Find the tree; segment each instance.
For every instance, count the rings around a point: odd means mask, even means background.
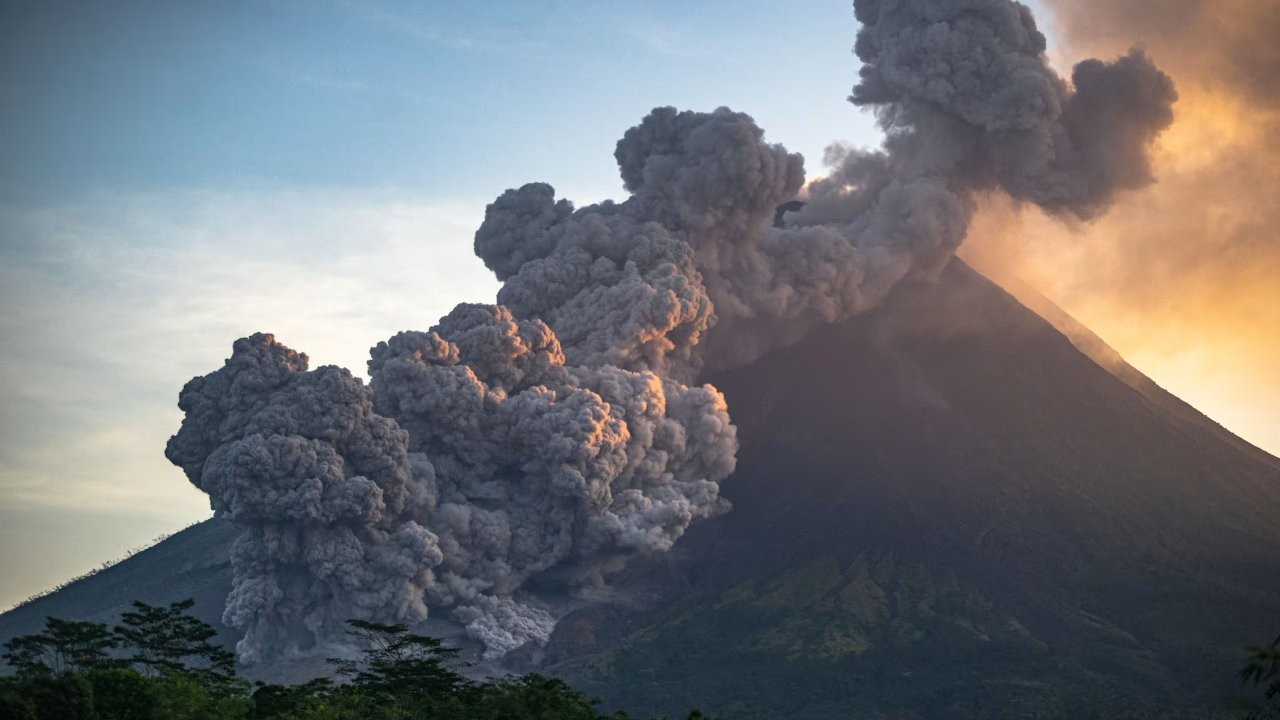
[[[248,717],[253,705],[252,701],[240,693],[241,685],[232,685],[227,688],[209,688],[197,677],[184,672],[165,669],[158,678],[149,678],[155,685],[155,707],[158,717],[167,720],[243,720]]]
[[[519,718],[531,720],[596,720],[601,717],[596,709],[596,702],[579,692],[572,689],[561,680],[530,674],[519,678],[497,681],[486,685],[476,718],[499,720],[503,718]],[[627,715],[620,713],[611,717],[626,720]]]
[[[1280,718],[1280,636],[1269,645],[1248,647],[1251,654],[1246,665],[1240,673],[1241,679],[1247,684],[1262,688],[1265,698],[1264,705],[1257,708],[1251,718]]]
[[[335,686],[329,678],[317,678],[301,685],[287,686],[259,682],[252,696],[253,707],[252,718],[302,718],[314,713],[316,707],[324,703],[334,694]]]
[[[151,678],[144,676],[131,667],[95,668],[84,675],[92,689],[93,705],[96,715],[102,720],[162,720],[157,708],[158,700],[157,683]]]
[[[34,703],[25,691],[24,683],[13,677],[0,677],[0,718],[7,720],[38,720]]]
[[[88,622],[67,621],[48,616],[44,631],[37,634],[17,637],[5,643],[3,659],[16,669],[19,674],[60,674],[110,666],[115,662],[108,653],[119,643],[107,629],[106,625]]]
[[[471,682],[456,670],[458,652],[435,638],[412,634],[406,626],[351,620],[349,633],[362,647],[356,659],[330,659],[342,683],[322,677],[299,686],[259,685],[251,697],[246,696],[247,684],[235,678],[231,654],[211,643],[215,630],[187,614],[193,603],[188,599],[162,608],[136,602],[112,634],[105,625],[48,618],[44,632],[9,641],[4,658],[19,670],[13,677],[0,677],[0,720],[443,720],[629,720],[622,711],[604,717],[596,709],[597,703],[559,680],[535,675]],[[123,644],[129,659],[113,660],[108,651]],[[696,711],[685,720],[708,720]]]
[[[100,720],[95,711],[93,689],[82,673],[74,671],[64,671],[58,674],[49,673],[29,674],[19,677],[15,693],[19,702],[25,701],[25,708],[18,705],[19,714],[29,709],[34,712],[34,720]],[[16,716],[23,717],[23,713]]]
[[[381,696],[403,707],[411,718],[436,716],[458,706],[472,689],[472,684],[444,663],[455,660],[458,650],[445,646],[439,639],[410,633],[404,624],[392,625],[360,620],[348,620],[349,634],[364,648],[360,660],[334,659],[329,660],[339,676],[348,678],[351,686],[373,696]]]
[[[137,601],[133,602],[134,610],[122,613],[121,622],[114,630],[118,643],[133,652],[128,661],[138,666],[146,675],[157,676],[167,670],[188,673],[209,689],[223,688],[235,679],[234,658],[231,652],[210,642],[217,634],[216,629],[186,612],[195,604],[193,598],[172,603],[167,607],[152,606]]]

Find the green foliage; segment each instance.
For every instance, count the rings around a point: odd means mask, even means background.
[[[335,686],[328,678],[318,678],[302,685],[286,686],[259,683],[251,698],[253,703],[252,718],[278,718],[282,720],[293,718],[315,717],[320,707],[333,701]]]
[[[76,672],[64,672],[58,675],[46,674],[29,674],[20,678],[15,687],[17,697],[24,701],[34,713],[34,720],[96,720],[92,687],[84,675]]]
[[[467,717],[497,720],[504,718],[543,718],[561,720],[597,720],[603,717],[597,713],[594,701],[574,690],[561,681],[536,675],[527,675],[522,677],[494,682],[484,687],[476,703],[475,711]],[[626,714],[616,714],[614,718],[626,718]]]
[[[33,700],[24,692],[23,683],[16,678],[8,677],[0,677],[0,718],[7,720],[37,720],[36,710]]]
[[[214,628],[187,614],[194,602],[187,599],[162,608],[136,602],[112,633],[103,625],[49,619],[43,632],[7,642],[5,658],[18,672],[12,677],[0,678],[0,720],[514,720],[630,720],[626,714],[600,715],[593,700],[558,680],[535,675],[484,682],[472,681],[460,674],[457,652],[434,638],[410,633],[406,626],[351,620],[349,633],[360,650],[357,657],[330,660],[339,681],[321,678],[296,686],[259,684],[250,695],[248,685],[235,677],[233,656],[214,643]],[[686,720],[711,720],[694,711]],[[113,658],[109,651],[118,649],[123,658]]]
[[[406,626],[349,620],[351,641],[358,648],[354,657],[330,660],[337,679],[321,678],[296,686],[259,684],[250,694],[248,684],[236,678],[231,655],[214,644],[215,630],[188,614],[193,602],[183,601],[159,608],[136,602],[112,634],[105,625],[48,618],[43,632],[8,641],[4,657],[18,673],[0,679],[0,720],[631,720],[625,712],[602,715],[595,700],[558,679],[533,674],[479,682],[463,676],[457,651],[434,638],[411,633]],[[885,566],[877,570],[855,563],[852,583],[824,564],[802,569],[770,586],[737,588],[718,598],[717,607],[741,633],[755,613],[771,613],[801,603],[852,614],[873,642],[892,645],[874,624],[901,624],[902,612],[893,607],[911,607],[913,621],[935,640],[939,629],[922,622],[923,613],[944,603],[964,608],[976,619],[967,631],[980,627],[982,604],[945,583],[928,584],[912,573],[910,583],[894,580]],[[1280,720],[1280,640],[1253,648],[1240,677],[1264,699],[1251,708],[1246,720]],[[827,698],[804,688],[805,661],[783,655],[767,676],[755,675],[727,687],[745,693],[747,683],[805,693],[815,709]],[[876,682],[893,683],[904,667],[891,655],[875,648],[849,653],[855,660],[871,654],[883,668]],[[867,686],[856,674],[838,692],[857,694]],[[629,698],[639,699],[655,690],[633,681]],[[704,698],[721,697],[727,688],[704,685]],[[1017,679],[975,678],[973,682],[1018,684]],[[631,677],[643,679],[648,671],[641,665],[627,670]],[[748,706],[733,710],[734,717],[756,717]],[[977,717],[953,703],[954,717]],[[674,662],[680,656],[669,652],[652,662]],[[684,720],[713,720],[696,710]],[[1022,682],[1033,701],[1041,690]],[[677,607],[672,612],[687,618],[694,609]],[[787,626],[785,617],[769,615],[775,626]],[[723,659],[698,655],[694,661],[718,663]],[[982,658],[972,654],[953,662],[971,663]],[[788,716],[836,717],[805,711]],[[1058,717],[1029,711],[1019,717]],[[747,643],[757,643],[760,637],[745,633]],[[862,714],[875,717],[879,711],[869,707]],[[826,642],[816,635],[804,642]],[[1094,717],[1072,711],[1070,717]],[[1010,694],[1010,707],[1020,702]],[[750,644],[739,652],[755,652]]]
[[[93,704],[98,717],[104,720],[158,720],[162,717],[156,709],[160,694],[158,684],[131,668],[121,667],[91,669],[85,676],[93,692]]]
[[[0,718],[7,720],[37,720],[36,708],[33,700],[24,692],[22,687],[8,678],[0,678]]]
[[[472,691],[470,683],[444,663],[455,659],[457,650],[445,647],[438,639],[409,633],[405,625],[390,625],[351,619],[349,634],[365,649],[361,661],[331,660],[338,675],[347,678],[351,685],[373,696],[386,697],[405,708],[411,717],[429,717],[456,709],[458,699]]]
[[[83,671],[113,664],[109,651],[118,645],[118,641],[107,629],[105,625],[88,622],[75,622],[49,617],[44,630],[38,634],[14,638],[5,644],[4,660],[20,673],[41,675]]]
[[[166,670],[154,681],[157,691],[155,707],[157,720],[243,720],[248,717],[253,705],[252,701],[241,694],[224,693],[219,689],[209,689],[201,678],[179,671]]]
[[[192,599],[171,603],[166,609],[134,601],[134,611],[122,613],[121,622],[114,630],[120,645],[132,651],[128,661],[152,676],[166,671],[181,671],[199,680],[206,689],[222,690],[234,680],[234,657],[228,650],[210,642],[217,634],[211,626],[186,613],[195,604]]]
[[[1262,690],[1264,700],[1254,706],[1249,716],[1250,720],[1280,720],[1280,636],[1269,645],[1248,647],[1250,654],[1247,663],[1240,673],[1241,678],[1246,684]]]
[[[584,691],[643,716],[696,706],[736,719],[917,718],[981,718],[985,720],[1079,720],[1146,717],[1174,720],[1167,699],[1176,691],[1145,674],[1152,660],[1109,618],[1089,618],[1077,639],[1083,643],[1107,643],[1106,652],[1080,662],[1055,650],[1028,629],[1031,623],[1001,612],[1001,603],[946,570],[874,550],[847,560],[820,556],[804,564],[756,574],[752,579],[711,592],[697,593],[621,624],[608,613],[579,612],[550,661],[551,671]],[[1222,702],[1220,695],[1186,704],[1181,717],[1208,720]],[[1228,663],[1209,680],[1226,690],[1235,667]],[[605,636],[617,626],[617,637]]]

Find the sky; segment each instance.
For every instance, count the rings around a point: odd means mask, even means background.
[[[1012,273],[1055,300],[1157,382],[1246,439],[1274,454],[1280,454],[1280,381],[1275,359],[1280,352],[1280,86],[1280,3],[1275,0],[1048,0],[1055,27],[1060,68],[1087,56],[1112,57],[1139,43],[1177,83],[1179,95],[1174,125],[1159,141],[1153,162],[1158,184],[1121,200],[1108,216],[1084,228],[1068,228],[1027,210],[1015,219],[1005,209],[989,208],[988,227],[1003,225],[1003,231],[970,238],[964,255],[982,254],[976,263],[993,274]]]
[[[856,27],[848,0],[706,2],[363,2],[271,0],[249,3],[5,3],[0,18],[0,609],[210,515],[207,499],[163,458],[164,443],[182,421],[175,399],[185,381],[218,368],[236,338],[264,330],[323,364],[339,364],[363,375],[368,347],[402,329],[426,329],[459,301],[491,301],[498,284],[471,252],[471,238],[488,202],[510,186],[545,180],[579,204],[624,195],[611,152],[620,135],[656,105],[705,110],[725,105],[752,115],[771,139],[805,155],[811,176],[830,141],[873,147],[880,140],[872,119],[845,101],[858,71],[851,49]],[[1241,227],[1231,245],[1237,272],[1202,273],[1198,254],[1147,283],[1130,277],[1143,258],[1118,255],[1112,246],[1147,231],[1131,213],[1098,227],[1063,229],[1031,214],[992,204],[989,236],[973,239],[973,258],[1023,276],[1098,332],[1151,377],[1270,452],[1280,452],[1280,383],[1269,360],[1280,326],[1275,275],[1254,275],[1253,257],[1269,258],[1276,241],[1257,228]],[[1207,103],[1193,95],[1192,112],[1179,117],[1160,168],[1178,194],[1211,186],[1218,153],[1243,150],[1220,138],[1222,121],[1193,111]],[[1084,52],[1118,53],[1125,48],[1078,24],[1063,1],[1056,17],[1031,4],[1052,28],[1053,54],[1065,64]],[[1161,28],[1152,51],[1186,45]],[[1186,205],[1173,191],[1144,202]],[[1201,147],[1201,136],[1219,137],[1218,149]],[[1203,63],[1180,67],[1194,81]],[[1254,112],[1257,100],[1241,100],[1240,113]]]

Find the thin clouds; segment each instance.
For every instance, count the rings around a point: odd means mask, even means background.
[[[467,22],[468,32],[459,31],[456,19],[427,5],[419,6],[416,12],[401,11],[382,5],[335,0],[334,5],[365,23],[384,28],[432,47],[459,52],[521,54],[544,52],[554,45],[563,45],[566,37],[573,37],[576,44],[586,41],[617,48],[616,41],[621,41],[653,55],[668,58],[705,58],[717,55],[719,51],[706,34],[665,21],[642,7],[626,7],[592,3],[576,7],[539,8],[534,17],[526,17],[518,6],[505,7],[500,10],[472,9],[467,14],[483,16],[484,22]]]
[[[340,0],[336,5],[353,13],[363,21],[383,26],[429,44],[453,50],[492,50],[498,48],[499,44],[489,41],[483,41],[473,36],[463,34],[455,30],[445,29],[442,24],[426,18],[400,13],[372,3],[359,3]]]
[[[655,18],[629,13],[617,13],[611,10],[606,10],[609,23],[620,33],[654,54],[672,58],[705,58],[719,54],[719,50],[705,34],[699,35],[660,21]]]

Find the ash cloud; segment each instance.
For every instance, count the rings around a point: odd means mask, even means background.
[[[1274,41],[1280,29],[1280,6],[1269,0],[1050,0],[1047,4],[1052,10],[1069,48],[1079,52],[1108,51],[1123,43],[1140,42],[1159,58],[1180,81],[1191,84],[1207,80],[1261,106],[1280,107],[1280,47]]]
[[[532,640],[544,640],[552,625],[545,611],[514,599],[521,586],[534,575],[552,573],[574,588],[603,583],[603,572],[628,554],[667,551],[692,521],[724,511],[717,483],[732,471],[737,440],[722,397],[711,387],[688,387],[646,370],[634,371],[611,365],[568,365],[555,334],[539,319],[519,321],[503,306],[461,305],[427,333],[405,332],[374,348],[369,366],[375,410],[408,430],[410,451],[430,463],[436,480],[433,506],[424,522],[437,533],[444,558],[426,595],[433,605],[461,608],[460,619],[497,654]]]
[[[1274,453],[1280,452],[1280,425],[1274,421],[1280,387],[1271,359],[1280,349],[1280,294],[1275,283],[1280,264],[1280,94],[1280,3],[1266,0],[1050,0],[1062,54],[1071,57],[1117,53],[1135,40],[1176,81],[1179,91],[1175,122],[1159,141],[1151,163],[1159,184],[1133,197],[1087,227],[1067,231],[1024,207],[1017,211],[984,202],[984,232],[965,243],[965,258],[992,276],[1011,272],[1084,322],[1150,376],[1236,432]]]
[[[307,357],[278,344],[271,335],[257,334],[237,341],[224,368],[189,382],[180,394],[179,407],[187,414],[180,431],[169,441],[166,453],[209,498],[215,513],[246,528],[231,550],[235,584],[228,598],[225,620],[246,631],[237,648],[240,659],[249,664],[297,643],[296,635],[326,636],[340,633],[347,617],[393,617],[412,621],[426,618],[424,592],[431,582],[431,569],[442,560],[436,536],[415,520],[430,504],[427,472],[409,459],[407,433],[393,421],[375,414],[369,390],[345,369],[329,366],[307,371]]]
[[[658,108],[625,133],[614,152],[629,199],[576,208],[541,182],[508,191],[492,202],[474,240],[476,253],[504,284],[494,305],[462,304],[428,331],[405,331],[372,349],[367,387],[338,367],[307,372],[305,358],[261,334],[239,341],[225,368],[189,383],[179,402],[187,417],[167,452],[223,515],[247,528],[233,559],[235,582],[226,619],[247,632],[239,653],[247,662],[323,640],[347,615],[411,622],[424,618],[427,605],[448,609],[494,656],[547,637],[556,618],[525,589],[534,581],[590,594],[635,555],[667,551],[693,522],[728,510],[719,485],[733,471],[737,437],[721,394],[695,381],[708,369],[740,365],[873,306],[905,276],[929,276],[942,268],[967,235],[978,193],[998,190],[1064,217],[1091,219],[1108,209],[1118,193],[1151,182],[1147,147],[1171,119],[1173,84],[1138,50],[1110,62],[1082,62],[1070,84],[1049,69],[1043,37],[1026,7],[1008,0],[859,0],[857,53],[865,65],[850,100],[875,111],[888,138],[880,151],[831,150],[832,174],[805,189],[803,158],[769,142],[750,116],[724,108],[707,113]],[[779,217],[778,208],[804,194],[808,205]]]

